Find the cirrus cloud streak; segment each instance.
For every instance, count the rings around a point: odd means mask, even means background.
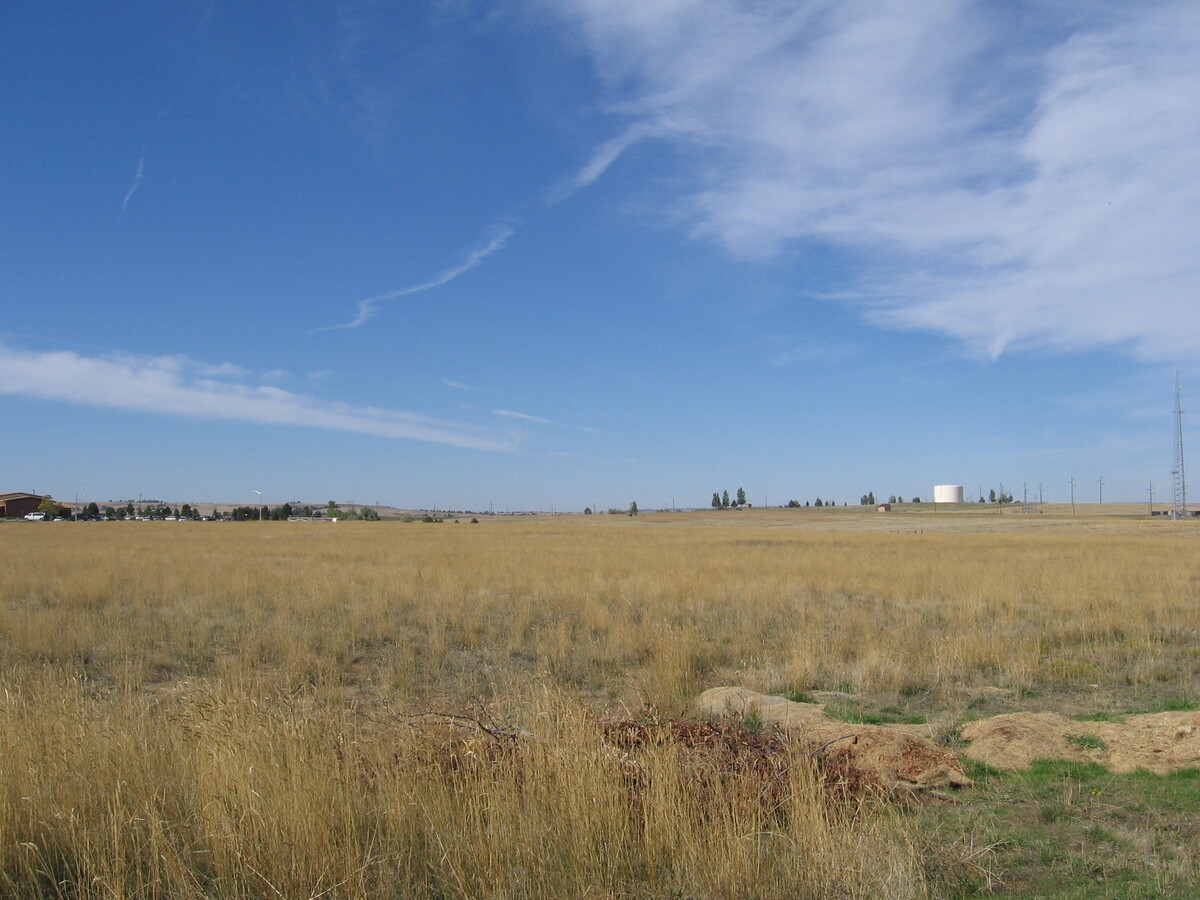
[[[1171,359],[1200,351],[1200,317],[1193,313],[1200,288],[1200,7],[1176,0],[1128,4],[991,4],[978,0],[698,0],[562,0],[551,7],[573,25],[607,90],[608,109],[621,123],[621,136],[598,151],[583,180],[605,170],[634,135],[665,144],[684,167],[666,213],[739,258],[772,257],[801,242],[853,255],[856,274],[841,299],[866,306],[873,320],[887,327],[925,329],[951,336],[986,357],[1016,346],[1066,350],[1121,345],[1143,359]]]
[[[513,435],[437,419],[413,413],[327,401],[267,385],[247,385],[230,379],[244,374],[235,366],[202,364],[182,356],[145,357],[126,355],[87,357],[71,352],[36,352],[16,350],[0,345],[0,396],[22,396],[102,408],[209,419],[303,427],[446,444],[457,447],[489,451],[513,451],[519,440]]]

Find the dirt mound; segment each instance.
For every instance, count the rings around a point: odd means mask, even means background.
[[[697,701],[698,713],[713,718],[731,716],[743,719],[756,716],[765,724],[795,730],[813,743],[826,748],[829,754],[843,757],[848,766],[866,773],[871,779],[888,788],[913,790],[937,787],[957,787],[971,784],[955,754],[919,732],[930,730],[924,726],[878,726],[844,723],[830,717],[816,704],[794,702],[782,697],[764,695],[741,687],[717,687],[704,692]]]
[[[972,722],[962,729],[962,737],[971,743],[964,755],[999,769],[1026,769],[1035,759],[1048,758],[1095,762],[1114,772],[1121,773],[1142,769],[1160,774],[1200,765],[1200,711],[1134,715],[1114,722],[1077,721],[1052,713],[1013,713]]]
[[[962,755],[1002,770],[1025,769],[1038,759],[1059,759],[1098,763],[1113,772],[1122,773],[1143,769],[1159,774],[1200,766],[1200,710],[1196,711],[1130,715],[1119,721],[1078,721],[1053,713],[1013,713],[980,720],[965,725],[960,734],[969,744]],[[709,717],[756,717],[766,724],[794,730],[816,743],[835,742],[829,750],[847,754],[850,764],[862,767],[887,786],[917,788],[971,784],[955,754],[935,742],[929,726],[899,725],[872,726],[843,723],[827,715],[819,704],[801,703],[739,687],[717,687],[704,692],[696,702],[699,714]]]
[[[826,714],[819,704],[795,702],[783,697],[766,695],[741,687],[715,687],[703,692],[698,699],[697,708],[701,714],[710,717],[733,716],[745,718],[754,711],[765,724],[808,731],[844,725]]]

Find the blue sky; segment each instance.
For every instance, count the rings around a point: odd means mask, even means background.
[[[136,496],[238,502],[324,499],[442,508],[706,505],[713,491],[744,486],[752,502],[931,494],[934,483],[1044,490],[1047,500],[1084,499],[1138,500],[1170,494],[1174,369],[1194,407],[1200,400],[1200,7],[1193,2],[774,2],[770,0],[457,0],[284,3],[145,2],[110,5],[15,1],[0,5],[4,176],[0,177],[0,401],[8,437],[0,454],[0,488],[100,500]]]

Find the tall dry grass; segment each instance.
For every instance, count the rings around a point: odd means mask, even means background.
[[[1022,688],[1056,682],[1161,687],[1195,697],[1200,663],[1200,548],[1191,533],[882,533],[765,527],[746,517],[712,527],[665,527],[620,516],[454,525],[127,524],[6,526],[2,548],[5,576],[0,591],[0,659],[65,665],[94,682],[138,686],[187,678],[264,673],[294,687],[315,685],[399,696],[492,697],[531,677],[601,699],[678,708],[705,686],[735,680],[760,690],[840,689],[861,692],[945,692],[976,685]]]
[[[11,897],[182,898],[223,897],[813,897],[922,896],[922,880],[915,852],[887,820],[864,811],[838,810],[817,783],[802,748],[796,748],[786,779],[772,785],[779,797],[764,803],[762,781],[723,778],[719,771],[684,765],[674,747],[663,743],[638,756],[637,800],[632,799],[628,762],[603,740],[593,716],[546,693],[523,698],[524,721],[539,732],[512,742],[376,711],[361,715],[309,693],[287,693],[252,682],[187,685],[154,696],[123,692],[99,698],[83,681],[49,667],[20,672],[21,686],[8,689],[0,700],[0,786],[0,895]]]
[[[668,746],[646,751],[644,788],[631,804],[628,775],[595,726],[600,712],[647,703],[678,713],[705,687],[736,681],[764,691],[838,689],[879,694],[925,692],[952,703],[964,687],[1106,686],[1195,697],[1200,666],[1200,554],[1190,531],[1077,533],[1061,528],[900,534],[843,527],[795,528],[798,518],[700,516],[487,521],[481,525],[85,524],[0,527],[0,855],[0,892],[8,896],[169,897],[921,896],[924,891],[916,852],[881,812],[839,815],[797,764],[780,805],[763,804],[760,785],[687,769]],[[490,738],[443,733],[404,713],[477,710],[537,736],[497,757]]]

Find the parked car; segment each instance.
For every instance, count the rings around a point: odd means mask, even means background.
[[[24,518],[29,521],[41,521],[46,519],[46,513],[38,511],[34,511],[25,515]]]

